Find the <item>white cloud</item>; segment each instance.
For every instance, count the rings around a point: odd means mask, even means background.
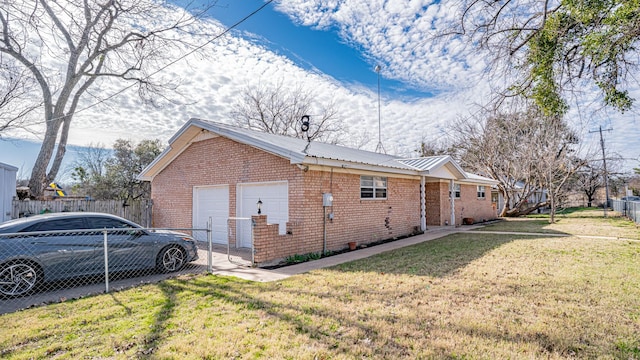
[[[425,89],[443,93],[438,97],[411,103],[386,103],[383,109],[383,121],[390,128],[402,135],[388,134],[391,142],[401,149],[408,148],[402,142],[406,133],[413,134],[426,128],[437,127],[453,119],[459,114],[467,114],[474,109],[474,105],[487,101],[490,87],[499,88],[503,79],[492,79],[485,76],[488,63],[485,56],[455,37],[446,43],[435,41],[433,36],[439,31],[447,28],[459,19],[458,2],[425,0],[401,1],[337,0],[330,1],[288,0],[277,3],[277,9],[286,14],[293,20],[307,26],[338,29],[344,40],[365,51],[364,55],[374,63],[385,63],[382,72],[385,77],[403,81]],[[628,158],[640,159],[640,129],[637,108],[626,114],[621,114],[614,111],[604,112],[600,109],[601,99],[580,98],[569,115],[586,140],[593,139],[588,131],[596,129],[603,124],[609,124],[614,130],[606,134],[608,147]],[[513,2],[517,6],[527,6],[520,11],[535,11],[540,2]],[[631,93],[634,98],[640,99],[640,84],[631,82]],[[598,93],[597,89],[578,86],[583,92],[581,96]],[[426,119],[420,116],[411,122],[410,117],[419,113],[436,114]],[[640,160],[627,161],[627,168],[637,165]],[[507,76],[510,69],[506,63],[507,67],[500,70]],[[416,124],[412,128],[406,124]],[[412,142],[417,138],[410,136]],[[424,109],[421,113],[416,108]]]
[[[481,76],[487,64],[483,58],[468,51],[464,43],[455,40],[443,45],[430,40],[436,28],[455,19],[455,11],[448,2],[416,1],[377,1],[355,0],[346,1],[330,0],[318,1],[293,0],[279,3],[277,8],[305,26],[337,29],[347,41],[363,49],[367,58],[384,63],[383,76],[440,92],[439,96],[407,102],[382,97],[382,140],[387,151],[410,156],[422,138],[435,139],[441,137],[448,123],[460,115],[467,115],[488,97],[491,84]],[[135,91],[130,89],[99,105],[76,113],[70,135],[70,143],[78,145],[101,142],[110,146],[116,138],[159,138],[165,142],[190,116],[228,123],[230,106],[246,86],[283,81],[295,84],[302,83],[316,90],[320,99],[338,99],[340,113],[351,133],[354,144],[365,131],[371,139],[365,148],[373,150],[377,144],[378,134],[377,94],[375,90],[351,85],[346,86],[325,75],[307,71],[297,66],[289,59],[251,41],[231,35],[227,35],[206,46],[204,50],[166,69],[162,77],[169,79],[182,79],[180,104],[163,103],[161,109],[142,104]],[[612,125],[615,131],[608,135],[608,145],[629,157],[640,157],[640,128],[636,114],[612,115]],[[86,97],[78,108],[86,107],[119,92],[127,84],[113,81],[101,83],[91,90],[92,97]],[[218,23],[212,20],[200,24],[198,29],[215,35],[223,30]],[[49,59],[52,68],[62,66],[53,59]],[[596,121],[589,119],[587,127],[595,127]]]

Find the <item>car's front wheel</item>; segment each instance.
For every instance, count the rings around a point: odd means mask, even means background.
[[[41,280],[41,273],[36,265],[26,261],[15,261],[13,262],[0,265],[0,295],[7,297],[13,297],[25,295],[34,290]]]
[[[172,246],[163,249],[158,255],[157,264],[158,270],[161,272],[174,272],[179,270],[185,265],[186,261],[186,255],[185,251],[181,248],[177,246]]]

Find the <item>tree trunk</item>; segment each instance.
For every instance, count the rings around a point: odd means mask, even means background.
[[[534,205],[523,208],[521,207],[517,207],[513,209],[506,211],[505,215],[502,216],[507,217],[518,217],[523,215],[527,215],[533,212],[538,209],[549,205],[549,202],[539,202],[535,204]]]
[[[35,163],[33,167],[29,183],[31,195],[36,198],[40,198],[43,194],[45,189],[49,183],[48,181],[47,168],[52,157],[55,146],[57,135],[61,122],[58,120],[48,120],[46,130],[42,145]]]
[[[60,135],[60,139],[58,144],[55,157],[50,169],[46,177],[47,183],[54,181],[60,168],[63,159],[66,152],[66,146],[68,139],[68,135],[70,127],[71,119],[70,117],[66,117]]]
[[[505,191],[501,191],[502,193],[504,202],[501,210],[499,216],[501,217],[505,217],[509,216],[507,214],[510,209],[510,205],[511,199],[507,192]]]
[[[551,224],[555,223],[555,193],[550,189],[549,188],[550,202],[550,216],[549,221]]]

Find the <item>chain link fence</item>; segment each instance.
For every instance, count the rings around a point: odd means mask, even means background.
[[[636,224],[640,224],[640,202],[634,201],[629,201],[610,199],[612,209],[633,220]]]
[[[129,287],[141,283],[153,282],[176,274],[211,271],[211,265],[197,260],[203,257],[211,259],[205,252],[203,256],[197,252],[199,246],[191,235],[204,232],[206,239],[211,229],[158,229],[136,228],[116,229],[105,229],[21,232],[0,234],[0,314],[41,304]]]

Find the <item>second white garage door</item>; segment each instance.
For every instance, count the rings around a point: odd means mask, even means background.
[[[194,187],[193,194],[193,228],[206,229],[208,219],[212,217],[212,242],[220,244],[227,244],[227,222],[229,215],[229,185],[216,186]],[[193,234],[199,241],[206,241],[206,233]]]
[[[279,224],[279,233],[283,236],[286,232],[286,224],[288,221],[288,184],[285,180],[281,182],[249,183],[238,184],[237,191],[238,196],[237,213],[239,217],[250,217],[257,214],[257,205],[258,200],[262,200],[262,214],[267,216],[268,223],[275,224]],[[248,222],[238,228],[239,247],[251,247],[251,232]]]

